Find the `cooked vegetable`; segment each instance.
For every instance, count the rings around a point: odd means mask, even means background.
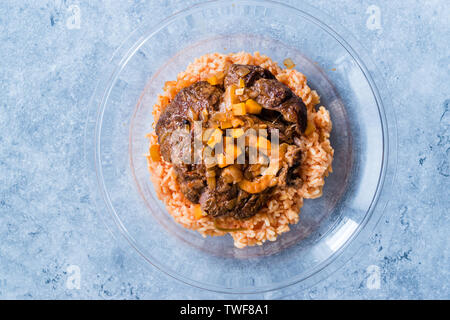
[[[152,161],[156,162],[160,161],[161,157],[160,150],[160,146],[158,145],[152,145],[150,148],[149,153],[150,151],[150,156]]]
[[[224,96],[225,105],[226,105],[228,109],[231,109],[232,105],[240,102],[239,101],[239,100],[235,93],[235,92],[237,88],[235,85],[231,85],[226,88],[226,90]]]
[[[190,117],[193,121],[197,121],[198,119],[198,114],[191,106],[189,109],[189,119]]]
[[[239,183],[239,187],[243,190],[251,194],[261,193],[263,191],[267,188],[275,185],[277,182],[274,176],[270,175],[264,175],[260,177],[259,177],[252,181],[250,181],[245,179],[240,182]]]
[[[234,184],[239,182],[242,181],[243,177],[243,173],[242,172],[237,165],[231,165],[227,167],[222,171],[222,178],[223,176],[225,182],[228,183],[232,183]]]
[[[203,108],[205,109],[202,109],[201,113],[202,115],[202,119],[203,121],[207,121],[208,119],[209,113],[207,108]]]
[[[217,165],[217,161],[216,157],[211,155],[211,150],[209,147],[205,147],[203,151],[203,155],[204,163],[207,169],[209,169]]]
[[[197,204],[196,206],[195,204],[194,211],[194,218],[198,220],[199,219],[203,217],[203,213],[199,204]]]
[[[313,120],[309,119],[308,118],[307,125],[307,126],[304,133],[307,137],[308,136],[316,130],[316,128]]]
[[[266,137],[258,136],[257,141],[257,149],[267,154],[267,151],[271,150],[271,145],[270,141],[265,138]]]
[[[216,175],[216,171],[213,169],[208,169],[206,172],[206,176],[207,178],[211,177],[215,177]]]
[[[222,138],[222,130],[216,128],[212,133],[207,143],[209,147],[214,148],[215,145],[221,142]]]
[[[228,120],[228,116],[227,113],[223,112],[213,112],[211,116],[211,120],[218,122],[226,121]]]
[[[243,95],[244,93],[244,88],[239,88],[235,90],[235,94],[238,96]]]
[[[244,88],[245,87],[245,83],[243,79],[241,77],[239,80],[239,86],[240,88]]]
[[[246,66],[240,66],[240,67],[236,69],[236,73],[241,77],[243,77],[250,73],[250,69]]]
[[[221,227],[220,224],[219,226],[216,220],[214,220],[214,225],[217,230],[225,232],[235,232],[248,230],[245,228],[233,228],[235,229]]]
[[[257,114],[261,113],[262,109],[262,106],[258,103],[252,99],[247,99],[245,103],[246,109],[247,112],[253,114]]]
[[[212,85],[217,85],[222,84],[224,76],[223,72],[220,72],[216,74],[207,79],[208,82]]]
[[[245,124],[244,121],[240,120],[242,119],[237,118],[233,118],[231,121],[233,127],[235,128],[241,126],[243,126]]]
[[[226,146],[225,144],[225,154],[228,160],[229,159],[231,160],[226,162],[229,162],[234,163],[234,160],[238,158],[242,153],[241,149],[239,148],[235,145],[231,144],[227,144]]]
[[[232,122],[230,121],[224,121],[220,123],[221,130],[222,129],[227,129],[232,127]]]
[[[233,129],[230,129],[230,134],[232,138],[238,138],[242,136],[243,134],[244,136],[244,130],[241,128],[237,128]]]
[[[232,105],[232,111],[234,115],[244,115],[246,114],[246,110],[245,103],[237,103]]]
[[[274,187],[277,183],[276,175],[280,167],[280,163],[284,158],[288,145],[284,143],[280,145],[278,158],[274,158],[274,152],[270,158],[270,163],[268,168],[262,172],[262,176],[259,177],[251,181],[244,179],[239,183],[239,187],[243,190],[247,192],[252,194],[259,193],[263,191],[269,187]]]
[[[208,128],[203,131],[202,140],[203,142],[207,142],[210,138],[215,129],[216,128]]]
[[[220,167],[218,168],[223,168],[230,164],[232,164],[234,161],[230,163],[229,162],[227,158],[224,154],[221,153],[216,155],[217,165]]]
[[[207,183],[208,187],[210,190],[214,190],[216,187],[216,178],[214,177],[208,177],[207,179]]]
[[[293,59],[288,58],[284,60],[283,63],[286,67],[286,68],[291,69],[295,67],[296,66],[292,60]]]

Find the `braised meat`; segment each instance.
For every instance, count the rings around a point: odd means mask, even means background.
[[[271,72],[258,66],[232,64],[220,81],[200,81],[181,90],[162,113],[156,125],[156,132],[163,159],[173,165],[181,191],[190,202],[200,205],[203,212],[214,217],[227,216],[242,219],[255,215],[265,204],[276,186],[301,185],[300,171],[301,155],[300,148],[295,143],[305,130],[307,122],[306,108],[301,99],[293,93],[291,89],[277,80]],[[253,149],[258,151],[257,163],[250,163],[250,153]],[[258,133],[253,141],[247,133],[252,131]],[[275,143],[272,139],[276,131],[279,138]],[[239,146],[239,141],[244,141],[244,147]],[[279,152],[272,152],[274,147],[279,148]],[[265,134],[261,133],[261,129],[266,129]]]
[[[268,79],[275,79],[275,76],[269,71],[265,69],[258,66],[248,65],[234,64],[230,66],[224,80],[224,86],[227,87],[233,84],[238,85],[239,79],[243,79],[246,87],[252,86],[256,80],[263,78]]]
[[[161,148],[161,154],[167,162],[172,162],[173,145],[173,141],[166,140],[174,131],[184,129],[192,130],[192,123],[196,120],[203,109],[207,109],[209,113],[218,109],[218,104],[223,92],[219,87],[213,86],[205,81],[199,81],[188,87],[182,89],[175,97],[173,101],[169,104],[161,115],[156,125],[155,131],[158,137],[158,142]]]
[[[307,119],[306,108],[302,100],[291,91],[291,89],[277,80],[271,79],[259,79],[252,88],[252,89],[258,93],[256,100],[259,103],[266,109],[276,111],[281,113],[285,121],[297,124],[299,133],[304,132],[306,128],[306,121]]]

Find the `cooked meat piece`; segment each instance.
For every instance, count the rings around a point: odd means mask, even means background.
[[[252,195],[240,189],[240,194],[238,198],[239,199],[237,207],[231,215],[238,219],[248,218],[254,215],[261,209],[268,199],[270,194],[271,188],[259,194],[254,194]]]
[[[307,114],[306,107],[300,98],[295,95],[290,88],[278,81],[273,79],[258,79],[255,83],[252,89],[258,93],[256,100],[263,108],[275,111],[281,113],[285,121],[298,124],[298,133],[304,132],[307,124]]]
[[[200,197],[199,201],[201,205],[203,211],[212,216],[217,217],[225,215],[234,210],[236,206],[238,193],[239,193],[239,188],[237,185],[229,184],[225,183],[222,179],[219,179],[215,190],[211,190],[207,187]]]
[[[174,167],[177,175],[181,190],[191,202],[197,203],[201,193],[206,186],[205,169],[203,165],[191,165],[180,162],[186,155],[190,156],[193,149],[193,139],[189,139],[190,144],[186,144],[182,135],[178,136],[172,136],[175,130],[185,128],[190,131],[190,136],[193,137],[193,131],[192,124],[194,120],[193,117],[197,118],[202,109],[206,108],[209,112],[216,111],[222,92],[219,88],[212,86],[207,82],[201,81],[194,84],[181,90],[170,104],[166,108],[161,115],[156,125],[155,131],[158,136],[158,142],[160,146],[161,154],[166,161],[174,163]]]
[[[170,137],[176,129],[186,128],[192,130],[192,122],[197,119],[202,109],[205,108],[210,112],[217,110],[220,98],[223,92],[218,88],[204,81],[200,81],[188,87],[184,88],[178,93],[174,99],[166,108],[161,115],[156,125],[155,131],[158,137],[158,142],[161,148],[161,153],[165,161],[172,162],[172,153],[174,150],[173,145],[176,141]]]
[[[300,172],[301,149],[297,146],[293,145],[290,145],[287,150],[285,156],[285,161],[282,166],[278,173],[278,177],[279,185],[295,185],[301,183]]]
[[[221,181],[215,191],[207,189],[203,192],[199,200],[203,211],[214,217],[218,217],[226,215],[234,217],[238,219],[243,219],[248,218],[256,214],[262,207],[268,199],[269,190],[259,194],[250,194],[242,190],[235,184],[227,184]]]
[[[252,88],[254,90],[259,94],[255,100],[265,108],[273,110],[276,110],[281,104],[292,96],[292,91],[285,85],[275,79],[259,79]]]
[[[200,164],[181,164],[173,166],[177,175],[180,188],[182,192],[186,197],[190,201],[194,203],[198,203],[200,195],[203,191],[206,186],[206,176],[205,169],[204,165]]]
[[[293,138],[294,138],[297,125],[283,121],[283,117],[280,113],[269,110],[266,111],[271,112],[271,116],[265,116],[265,112],[262,112],[258,117],[250,114],[240,117],[245,122],[244,127],[243,125],[244,130],[258,126],[263,125],[267,127],[268,132],[269,136],[269,141],[273,131],[278,130],[279,139],[280,143],[285,142],[289,144],[293,144]],[[267,109],[262,109],[264,111]]]
[[[275,79],[275,76],[269,71],[265,69],[258,66],[250,65],[233,64],[230,67],[224,79],[224,86],[226,87],[232,84],[239,85],[239,80],[241,77],[244,81],[246,87],[252,86],[255,81],[261,78],[270,79]]]
[[[229,216],[239,219],[249,218],[257,213],[267,202],[276,186],[268,185],[258,193],[247,193],[254,189],[242,187],[236,177],[224,172],[225,168],[216,167],[207,171],[204,163],[194,164],[177,161],[189,157],[192,161],[194,138],[194,121],[202,119],[202,111],[208,110],[209,120],[202,123],[204,129],[221,125],[220,118],[223,114],[221,107],[225,89],[232,84],[239,85],[239,79],[243,79],[245,84],[245,94],[238,96],[242,102],[251,97],[264,108],[259,114],[248,114],[238,117],[243,121],[242,130],[267,128],[267,140],[278,130],[280,143],[289,144],[276,176],[279,186],[296,184],[300,186],[301,182],[300,174],[301,152],[299,147],[301,134],[306,129],[306,108],[301,99],[294,94],[291,89],[275,79],[272,73],[258,66],[233,64],[229,69],[225,77],[223,86],[213,86],[203,80],[181,90],[162,113],[156,125],[156,132],[163,160],[173,163],[173,165],[181,191],[191,203],[200,203],[202,210],[212,217]],[[235,164],[239,178],[251,181],[258,179],[268,164]],[[189,141],[175,135],[182,128],[188,135]],[[246,146],[246,155],[253,146]],[[216,152],[222,152],[220,147]],[[209,183],[212,178],[214,183]]]

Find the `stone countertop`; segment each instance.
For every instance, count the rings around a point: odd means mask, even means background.
[[[23,4],[16,1],[1,1],[0,6],[0,196],[0,298],[51,299],[81,298],[86,299],[202,299],[227,297],[187,286],[149,267],[118,246],[108,232],[97,232],[105,227],[97,214],[84,180],[79,176],[85,165],[83,154],[83,138],[88,103],[101,67],[127,35],[149,14],[159,19],[192,4],[196,1],[40,1],[34,0]],[[358,255],[326,279],[306,290],[295,292],[286,297],[292,299],[329,299],[336,298],[393,299],[450,298],[449,280],[450,136],[450,19],[450,7],[447,0],[421,1],[382,1],[376,0],[330,1],[320,0],[308,2],[327,13],[351,32],[372,56],[383,76],[390,91],[397,118],[398,132],[398,162],[395,193],[391,197],[389,204],[369,243],[363,246]],[[80,271],[81,277],[79,289],[68,283],[68,277]],[[375,272],[380,280],[379,286],[368,282]],[[295,0],[285,1],[295,6]]]

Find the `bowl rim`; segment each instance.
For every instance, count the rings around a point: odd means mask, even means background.
[[[241,0],[235,4],[242,5],[273,6],[293,11],[312,22],[329,34],[343,47],[356,63],[366,79],[372,90],[378,109],[382,130],[382,158],[381,169],[376,190],[369,207],[363,219],[353,233],[340,248],[323,261],[313,270],[305,274],[299,279],[292,277],[281,283],[265,285],[260,287],[239,288],[238,290],[231,288],[224,288],[186,278],[167,268],[158,262],[153,261],[140,251],[134,240],[116,214],[104,185],[100,160],[100,143],[96,143],[101,133],[101,125],[106,104],[114,83],[121,71],[136,51],[144,44],[147,39],[175,20],[188,15],[196,11],[219,5],[232,5],[235,1],[213,0],[193,5],[177,12],[156,23],[144,24],[131,33],[115,51],[104,67],[99,80],[90,100],[88,110],[88,119],[85,126],[84,153],[87,171],[86,179],[97,195],[100,190],[101,203],[97,202],[102,208],[106,207],[108,214],[101,215],[103,221],[107,228],[117,240],[116,233],[112,230],[119,228],[121,234],[128,244],[132,246],[138,254],[154,267],[173,278],[191,286],[221,293],[232,294],[248,294],[253,295],[296,286],[304,288],[309,287],[343,266],[362,246],[364,242],[357,243],[356,238],[368,238],[381,218],[387,204],[387,195],[395,180],[397,163],[397,131],[395,111],[393,108],[386,109],[383,105],[391,105],[390,95],[376,66],[356,39],[344,28],[338,24],[328,15],[312,6],[302,3],[296,7],[270,0]],[[91,132],[95,132],[95,139],[92,138]],[[340,34],[345,34],[346,39],[341,38]],[[106,217],[113,217],[112,221]]]

